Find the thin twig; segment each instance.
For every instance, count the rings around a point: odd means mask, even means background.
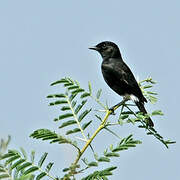
[[[108,110],[107,108],[105,116],[103,120],[100,125],[94,133],[90,138],[91,139],[88,139],[86,143],[79,154],[78,154],[76,159],[74,163],[73,164],[73,165],[77,165],[78,162],[81,157],[87,148],[91,143],[96,136],[106,125],[106,123],[108,118],[112,113],[114,111],[117,109],[127,101],[127,99],[123,99],[122,101],[115,106],[114,106],[112,111],[112,109]]]
[[[82,128],[81,127],[80,123],[75,113],[71,103],[68,96],[66,96],[67,101],[71,110],[75,120],[76,120],[76,122],[81,132],[82,136],[83,136],[85,141],[87,142],[87,139]]]
[[[77,165],[78,162],[80,158],[83,154],[92,141],[100,131],[104,128],[105,124],[106,123],[109,116],[112,112],[111,110],[107,110],[106,113],[106,114],[103,120],[98,128],[87,142],[82,149],[80,153],[80,155],[79,153],[74,163],[72,164]]]

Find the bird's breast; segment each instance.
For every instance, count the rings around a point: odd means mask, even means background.
[[[102,73],[105,81],[111,89],[112,89],[117,93],[120,95],[124,95],[125,94],[125,90],[122,84],[121,85],[120,77],[121,79],[120,73],[117,74],[115,66],[116,65],[115,63],[111,63],[103,62],[101,66]]]

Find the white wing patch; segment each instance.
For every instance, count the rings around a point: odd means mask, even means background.
[[[135,95],[131,94],[130,97],[131,100],[135,102],[139,102],[138,96],[137,98]]]
[[[135,102],[139,102],[138,96],[137,98],[135,95],[131,94],[125,94],[124,97],[125,99],[134,101]]]

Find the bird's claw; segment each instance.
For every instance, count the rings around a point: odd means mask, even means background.
[[[113,107],[108,110],[111,111],[110,115],[111,113],[111,115],[115,115],[114,108]]]

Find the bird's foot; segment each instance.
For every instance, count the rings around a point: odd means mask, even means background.
[[[108,108],[110,109],[108,110],[112,112],[109,114],[114,115],[115,115],[114,108],[115,107],[110,107],[112,108]]]

